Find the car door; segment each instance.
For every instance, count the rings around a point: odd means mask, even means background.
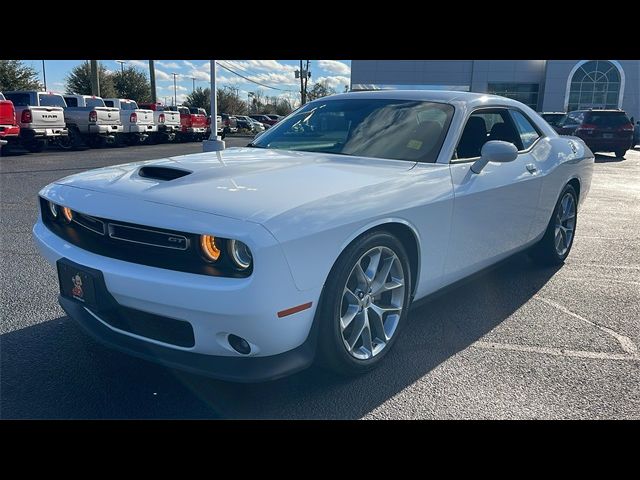
[[[450,164],[450,170],[454,192],[454,205],[452,217],[450,244],[445,265],[445,275],[450,282],[481,269],[514,251],[528,241],[533,220],[537,214],[541,185],[540,176],[531,151],[541,135],[520,112],[512,113],[508,108],[483,108],[470,113]],[[489,140],[508,141],[515,144],[519,152],[516,160],[506,163],[488,163],[478,175],[469,168],[479,158],[482,146]],[[520,125],[523,119],[529,126]]]

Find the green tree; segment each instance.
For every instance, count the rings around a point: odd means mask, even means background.
[[[112,76],[116,94],[118,98],[122,98],[131,99],[139,103],[151,102],[151,90],[150,83],[145,73],[133,67],[129,67],[121,71],[116,71]]]
[[[38,78],[38,73],[34,68],[23,64],[23,62],[18,60],[0,60],[0,91],[23,90],[39,90],[43,87]]]
[[[210,114],[210,110],[211,94],[210,88],[197,87],[193,92],[188,95],[186,99],[183,103],[188,106],[192,107],[203,108]]]
[[[226,113],[232,115],[246,115],[248,112],[248,107],[247,102],[239,98],[234,88],[228,86],[217,90],[217,105],[219,113]]]
[[[81,64],[73,68],[69,74],[65,78],[65,87],[67,93],[83,95],[91,95],[91,70],[89,61],[86,61]],[[107,98],[112,98],[117,96],[114,86],[112,75],[102,64],[99,64],[98,73],[100,92],[100,96]]]
[[[307,101],[311,101],[322,97],[335,94],[337,92],[331,87],[330,87],[326,81],[322,82],[318,82],[314,84],[312,88],[307,94]]]

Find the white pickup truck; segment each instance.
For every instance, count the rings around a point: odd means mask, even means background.
[[[140,103],[139,108],[153,110],[154,120],[158,130],[155,136],[156,140],[160,142],[171,142],[175,140],[181,129],[180,113],[176,111],[171,111],[159,102],[155,103]]]
[[[16,112],[16,118],[20,128],[20,143],[31,152],[39,152],[43,150],[49,141],[68,134],[65,123],[64,110],[66,103],[61,95],[48,92],[32,91],[11,91],[3,93],[6,99],[12,101]]]
[[[106,107],[113,107],[119,109],[120,113],[120,118],[123,128],[123,133],[117,137],[122,136],[125,142],[130,145],[134,145],[143,142],[152,134],[157,131],[157,126],[154,122],[153,110],[140,109],[135,101],[129,99],[105,98],[104,100]]]
[[[102,98],[95,96],[66,94],[64,98],[67,106],[64,110],[66,124],[69,134],[66,140],[60,140],[58,143],[61,148],[75,148],[85,143],[92,147],[98,147],[115,141],[116,135],[123,132],[119,109],[111,107],[106,107]]]

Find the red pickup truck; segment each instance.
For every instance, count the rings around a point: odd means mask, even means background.
[[[181,141],[201,141],[206,137],[207,117],[206,112],[203,108],[199,108],[182,106],[173,106],[165,108],[169,110],[180,112],[180,121],[181,125],[180,138]]]
[[[15,109],[13,103],[5,98],[1,92],[0,95],[0,148],[3,154],[8,144],[17,143],[19,138],[20,128],[16,121]]]

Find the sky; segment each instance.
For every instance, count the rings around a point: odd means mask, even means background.
[[[261,91],[264,96],[286,96],[298,101],[300,84],[294,73],[299,67],[299,60],[218,60],[220,64],[249,79],[268,86],[261,86],[244,79],[221,66],[217,67],[216,75],[217,87],[231,86],[238,89],[239,98],[247,98],[249,92]],[[171,104],[174,91],[172,72],[180,75],[176,77],[178,105],[192,92],[195,77],[195,87],[210,87],[210,60],[155,60],[157,96],[159,101]],[[312,75],[309,81],[309,88],[317,81],[325,81],[338,92],[343,92],[350,82],[350,61],[324,60],[312,60],[309,69]],[[84,60],[45,60],[47,87],[48,91],[63,92],[65,88],[64,79],[72,68],[80,64]],[[125,67],[133,66],[148,73],[148,60],[123,60]],[[121,65],[115,60],[99,60],[109,70],[121,69]],[[39,73],[42,82],[42,61],[30,60],[24,62],[34,67]]]

